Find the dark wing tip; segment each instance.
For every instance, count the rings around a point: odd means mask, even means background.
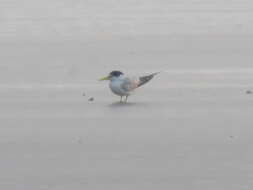
[[[154,76],[160,73],[161,72],[157,72],[155,73],[154,73],[150,75],[144,76],[139,78],[139,82],[138,87],[139,87],[145,84],[151,80]]]

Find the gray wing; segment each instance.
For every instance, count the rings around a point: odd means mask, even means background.
[[[145,84],[151,80],[154,76],[160,73],[161,72],[156,72],[158,73],[154,73],[150,75],[139,77],[139,82],[138,87],[139,87]]]
[[[135,79],[125,78],[123,84],[122,82],[121,87],[124,91],[129,92],[133,90],[138,87],[139,81]]]

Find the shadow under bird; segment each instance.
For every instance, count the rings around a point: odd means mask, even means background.
[[[128,96],[130,96],[133,91],[137,88],[147,83],[148,82],[156,75],[161,72],[157,72],[149,75],[133,78],[131,78],[125,75],[120,71],[111,71],[108,76],[105,77],[100,79],[101,80],[99,81],[108,80],[110,81],[109,86],[112,92],[117,95],[120,96],[120,102],[122,102],[122,97],[125,97],[125,102],[127,102]]]

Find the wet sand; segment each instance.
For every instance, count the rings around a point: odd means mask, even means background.
[[[252,142],[252,126],[251,122],[253,107],[253,94],[246,94],[247,85],[198,85],[198,81],[172,87],[163,85],[167,75],[162,74],[131,96],[127,104],[118,103],[118,97],[114,97],[107,88],[90,86],[85,88],[51,88],[9,89],[8,93],[2,89],[0,106],[1,118],[0,139],[1,153],[1,187],[5,189],[101,189],[105,188],[114,189],[152,189],[156,188],[191,189],[250,189],[252,185],[252,152],[250,146]],[[91,95],[96,99],[92,102],[87,100]],[[231,78],[238,79],[236,72]],[[83,91],[87,93],[86,97],[81,95]],[[197,73],[191,76],[197,78]]]
[[[0,36],[0,59],[0,146],[1,150],[0,163],[0,189],[9,190],[104,189],[128,189],[219,190],[251,190],[253,186],[253,155],[251,146],[253,142],[252,116],[253,110],[253,90],[252,44],[251,1],[231,1],[230,4],[218,1],[209,1],[190,4],[186,1],[162,3],[150,1],[136,3],[132,1],[118,3],[111,1],[107,4],[96,1],[74,2],[65,0],[61,2],[41,1],[36,2],[27,0],[22,5],[16,0],[8,2],[0,0],[1,9],[3,14]],[[114,69],[118,69],[133,75],[140,75],[158,71],[163,71],[148,84],[138,89],[126,104],[119,104],[119,99],[110,92],[107,84],[96,80]],[[92,96],[94,101],[88,101]]]

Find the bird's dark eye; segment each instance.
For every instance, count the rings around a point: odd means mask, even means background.
[[[121,71],[112,71],[110,74],[110,76],[113,76],[118,77],[123,74]]]

